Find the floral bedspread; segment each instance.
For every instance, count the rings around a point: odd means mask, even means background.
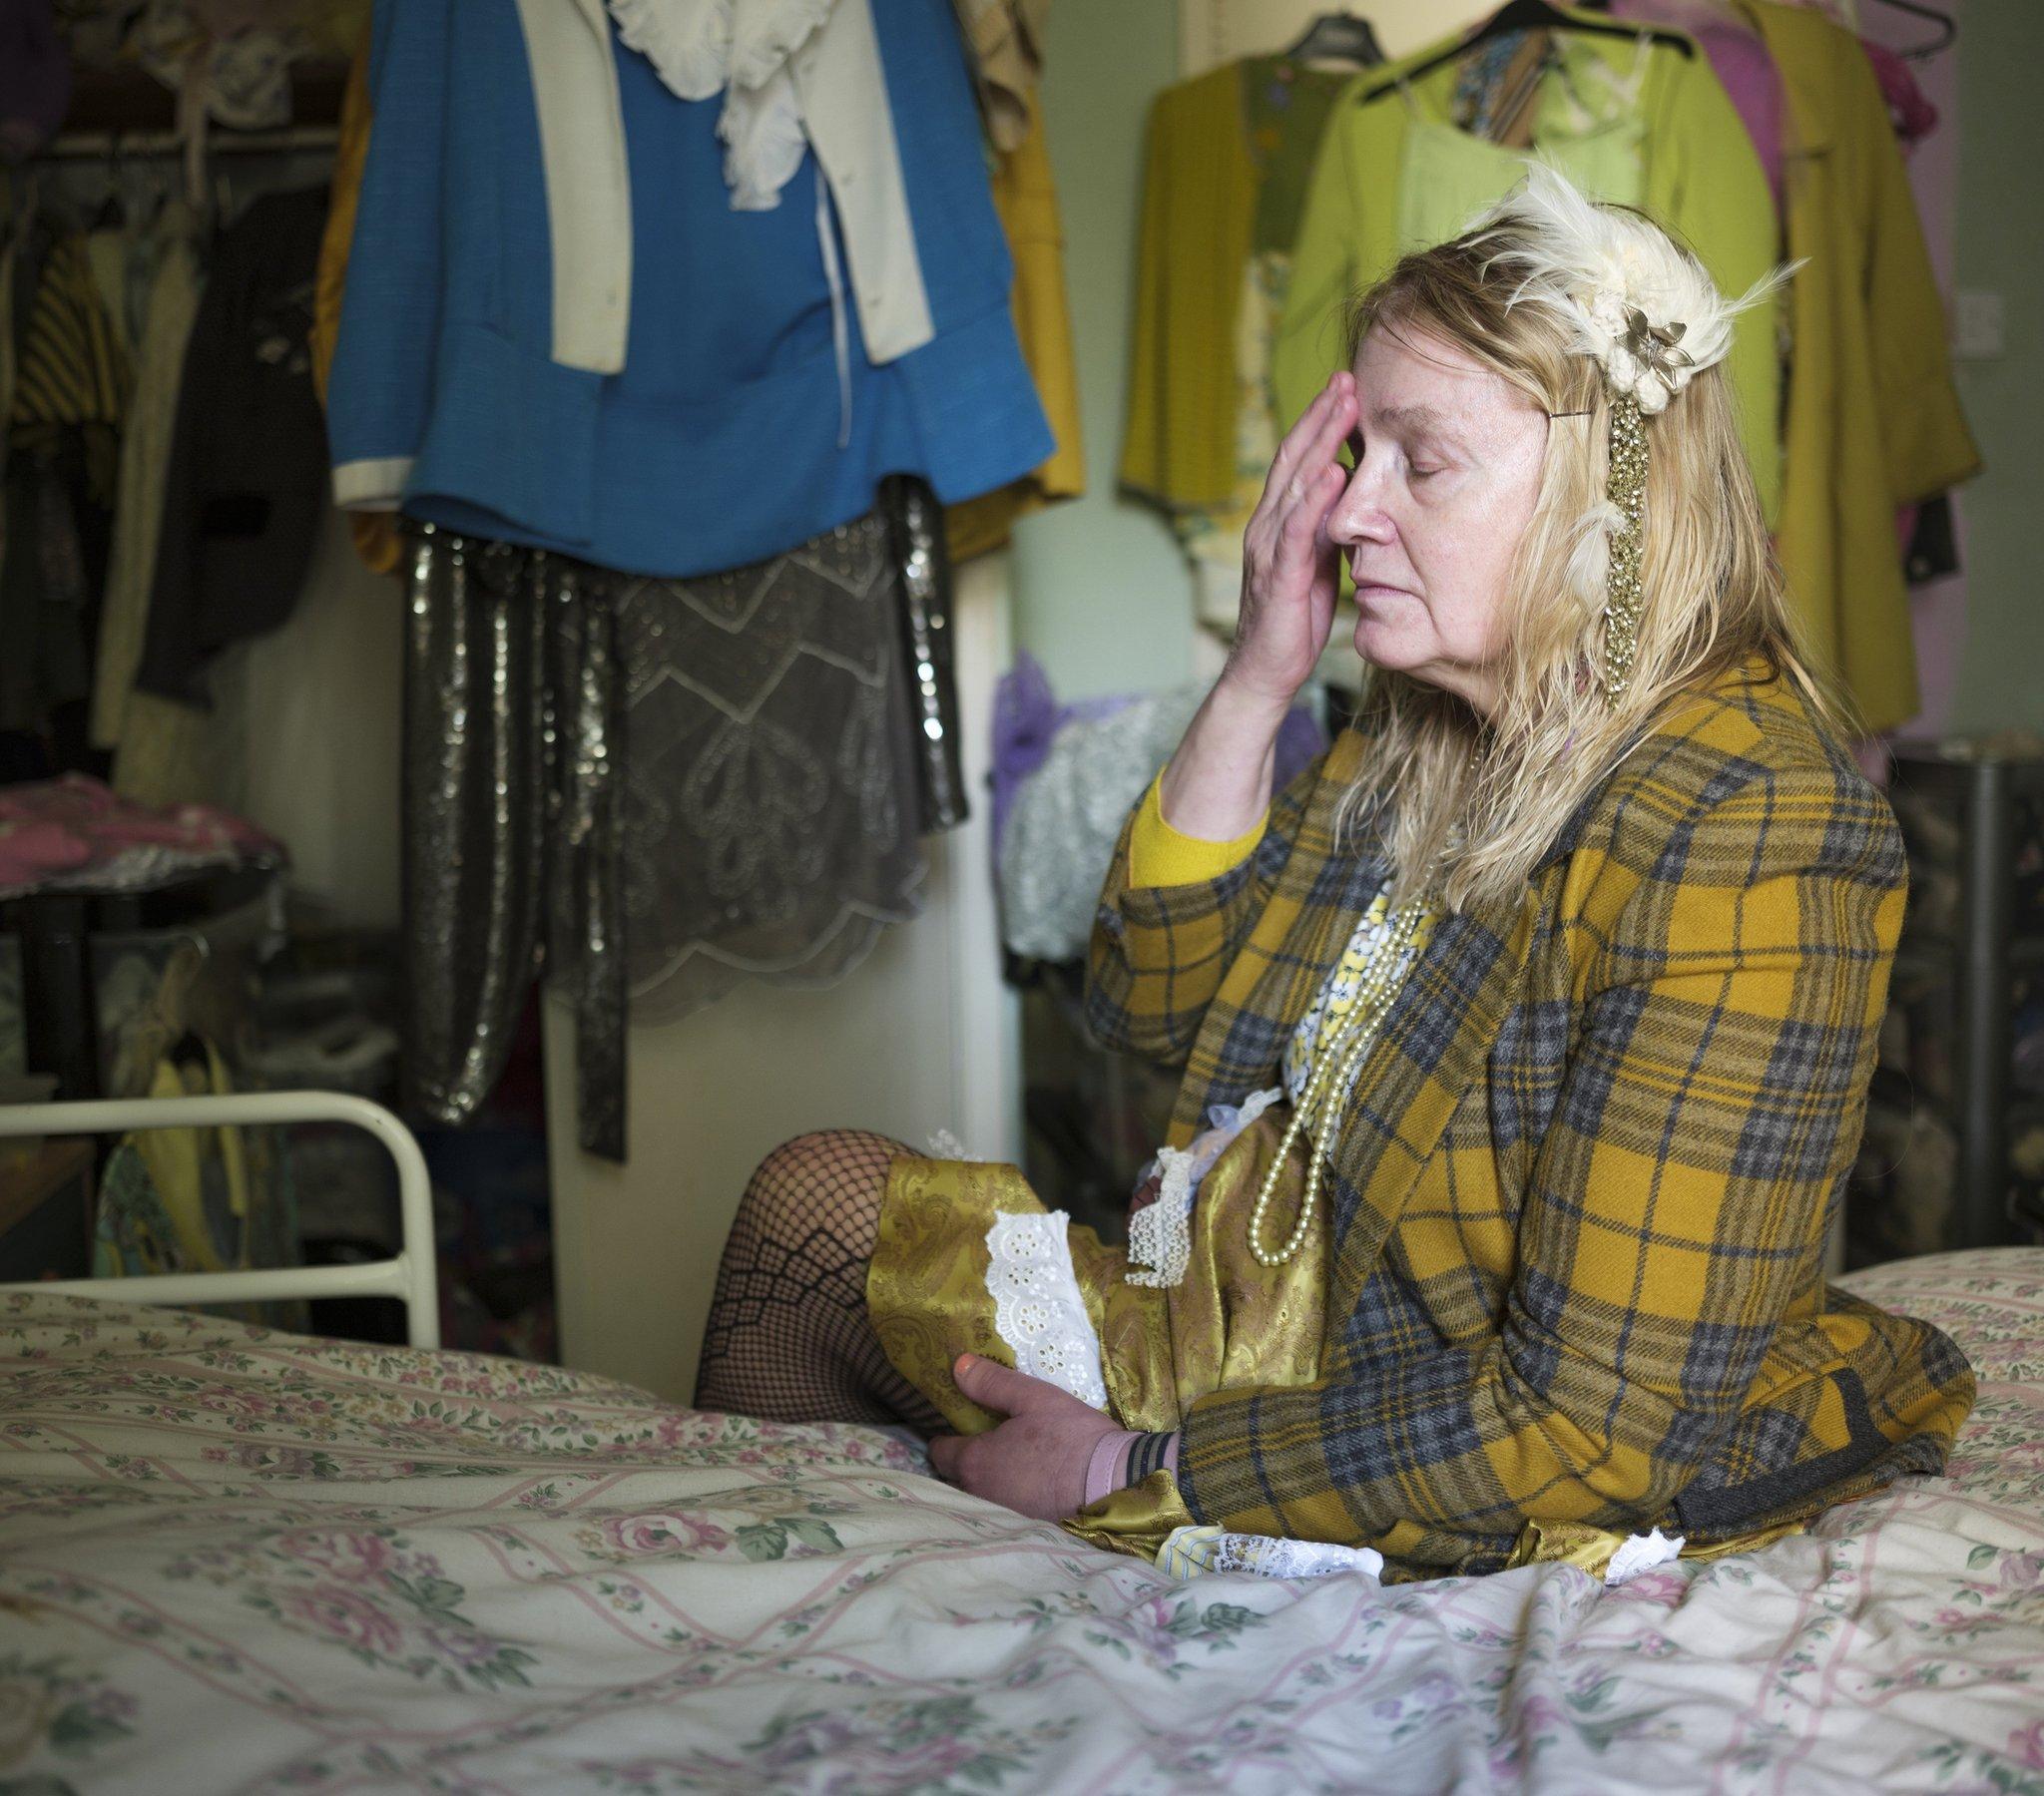
[[[1349,1576],[1294,1583],[1222,1575],[1182,1585],[933,1482],[915,1446],[882,1430],[767,1426],[674,1409],[614,1383],[506,1361],[311,1341],[160,1310],[39,1295],[0,1297],[0,1792],[714,1791],[1692,1790],[2044,1792],[2044,1251],[2007,1250],[1901,1263],[1855,1279],[1863,1293],[1941,1322],[1979,1367],[1981,1398],[1945,1479],[1910,1482],[1753,1557],[1654,1571],[1611,1592],[1566,1566],[1381,1590]]]

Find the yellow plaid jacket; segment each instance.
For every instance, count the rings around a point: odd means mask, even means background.
[[[1530,1522],[1577,1522],[1621,1532],[1657,1524],[1701,1544],[1793,1520],[1907,1472],[1936,1471],[1973,1398],[1971,1370],[1948,1338],[1826,1287],[1824,1243],[1856,1145],[1906,882],[1893,815],[1788,685],[1754,664],[1685,704],[1583,805],[1516,896],[1441,919],[1350,1094],[1329,1168],[1331,1279],[1317,1381],[1303,1387],[1224,1390],[1195,1402],[1184,1423],[1179,1490],[1196,1519],[1240,1530],[1375,1546],[1412,1571],[1494,1570]],[[1352,732],[1279,795],[1258,848],[1226,875],[1191,885],[1131,888],[1125,828],[1092,935],[1088,1011],[1105,1044],[1186,1068],[1171,1134],[1183,1144],[1217,1104],[1274,1084],[1280,1051],[1384,876],[1376,843],[1333,844],[1332,811],[1367,745]]]

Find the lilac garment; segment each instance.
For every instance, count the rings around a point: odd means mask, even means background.
[[[71,102],[72,74],[68,55],[55,30],[50,0],[0,0],[0,162],[22,161],[36,154],[58,130]]]
[[[1067,704],[1059,701],[1040,663],[1025,650],[1018,652],[1014,668],[997,682],[994,704],[991,783],[993,850],[997,860],[1008,813],[1025,780],[1041,766],[1057,733],[1070,722],[1104,717],[1132,702],[1133,694],[1117,695]]]
[[[998,864],[1005,826],[1012,805],[1024,782],[1042,765],[1058,732],[1072,722],[1101,719],[1129,705],[1136,694],[1119,694],[1068,703],[1058,701],[1041,664],[1026,651],[1019,651],[1014,668],[997,682],[994,704],[991,784],[993,853]],[[1295,705],[1285,718],[1277,743],[1275,785],[1278,791],[1327,745],[1324,733],[1309,711]]]
[[[1765,170],[1779,217],[1783,206],[1783,102],[1781,76],[1759,35],[1697,0],[1613,0],[1609,10],[1614,18],[1682,30],[1697,41],[1744,122]]]

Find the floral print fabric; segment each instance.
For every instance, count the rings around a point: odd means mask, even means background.
[[[683,1410],[598,1379],[507,1361],[307,1340],[189,1314],[40,1294],[0,1296],[0,1788],[44,1791],[478,1790],[1241,1791],[1381,1788],[2044,1790],[2044,1251],[2004,1250],[1904,1262],[1853,1278],[1859,1294],[1945,1327],[1979,1368],[1979,1398],[1942,1478],[1910,1480],[1754,1555],[1657,1568],[1610,1591],[1568,1565],[1380,1589],[1353,1576],[1290,1581],[1221,1574],[1188,1585],[932,1481],[918,1446],[887,1430],[769,1425]]]

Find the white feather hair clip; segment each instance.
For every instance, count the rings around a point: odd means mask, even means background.
[[[1475,242],[1490,249],[1489,265],[1515,283],[1508,303],[1535,307],[1558,319],[1573,349],[1601,365],[1609,400],[1609,459],[1605,495],[1579,518],[1567,576],[1575,591],[1603,620],[1601,684],[1615,706],[1629,687],[1647,596],[1643,582],[1645,505],[1650,445],[1645,419],[1662,412],[1698,372],[1722,360],[1733,344],[1733,319],[1784,283],[1793,268],[1778,268],[1735,301],[1725,298],[1700,263],[1651,221],[1635,213],[1595,204],[1550,166],[1532,163],[1523,184],[1470,225]]]
[[[1660,413],[1696,373],[1722,360],[1732,346],[1734,317],[1773,294],[1792,270],[1776,269],[1735,300],[1727,300],[1695,257],[1680,249],[1660,226],[1636,214],[1595,204],[1555,169],[1532,162],[1524,182],[1471,227],[1497,236],[1496,266],[1518,276],[1512,302],[1536,305],[1558,316],[1579,351],[1599,361],[1612,394],[1632,396],[1647,415]]]

